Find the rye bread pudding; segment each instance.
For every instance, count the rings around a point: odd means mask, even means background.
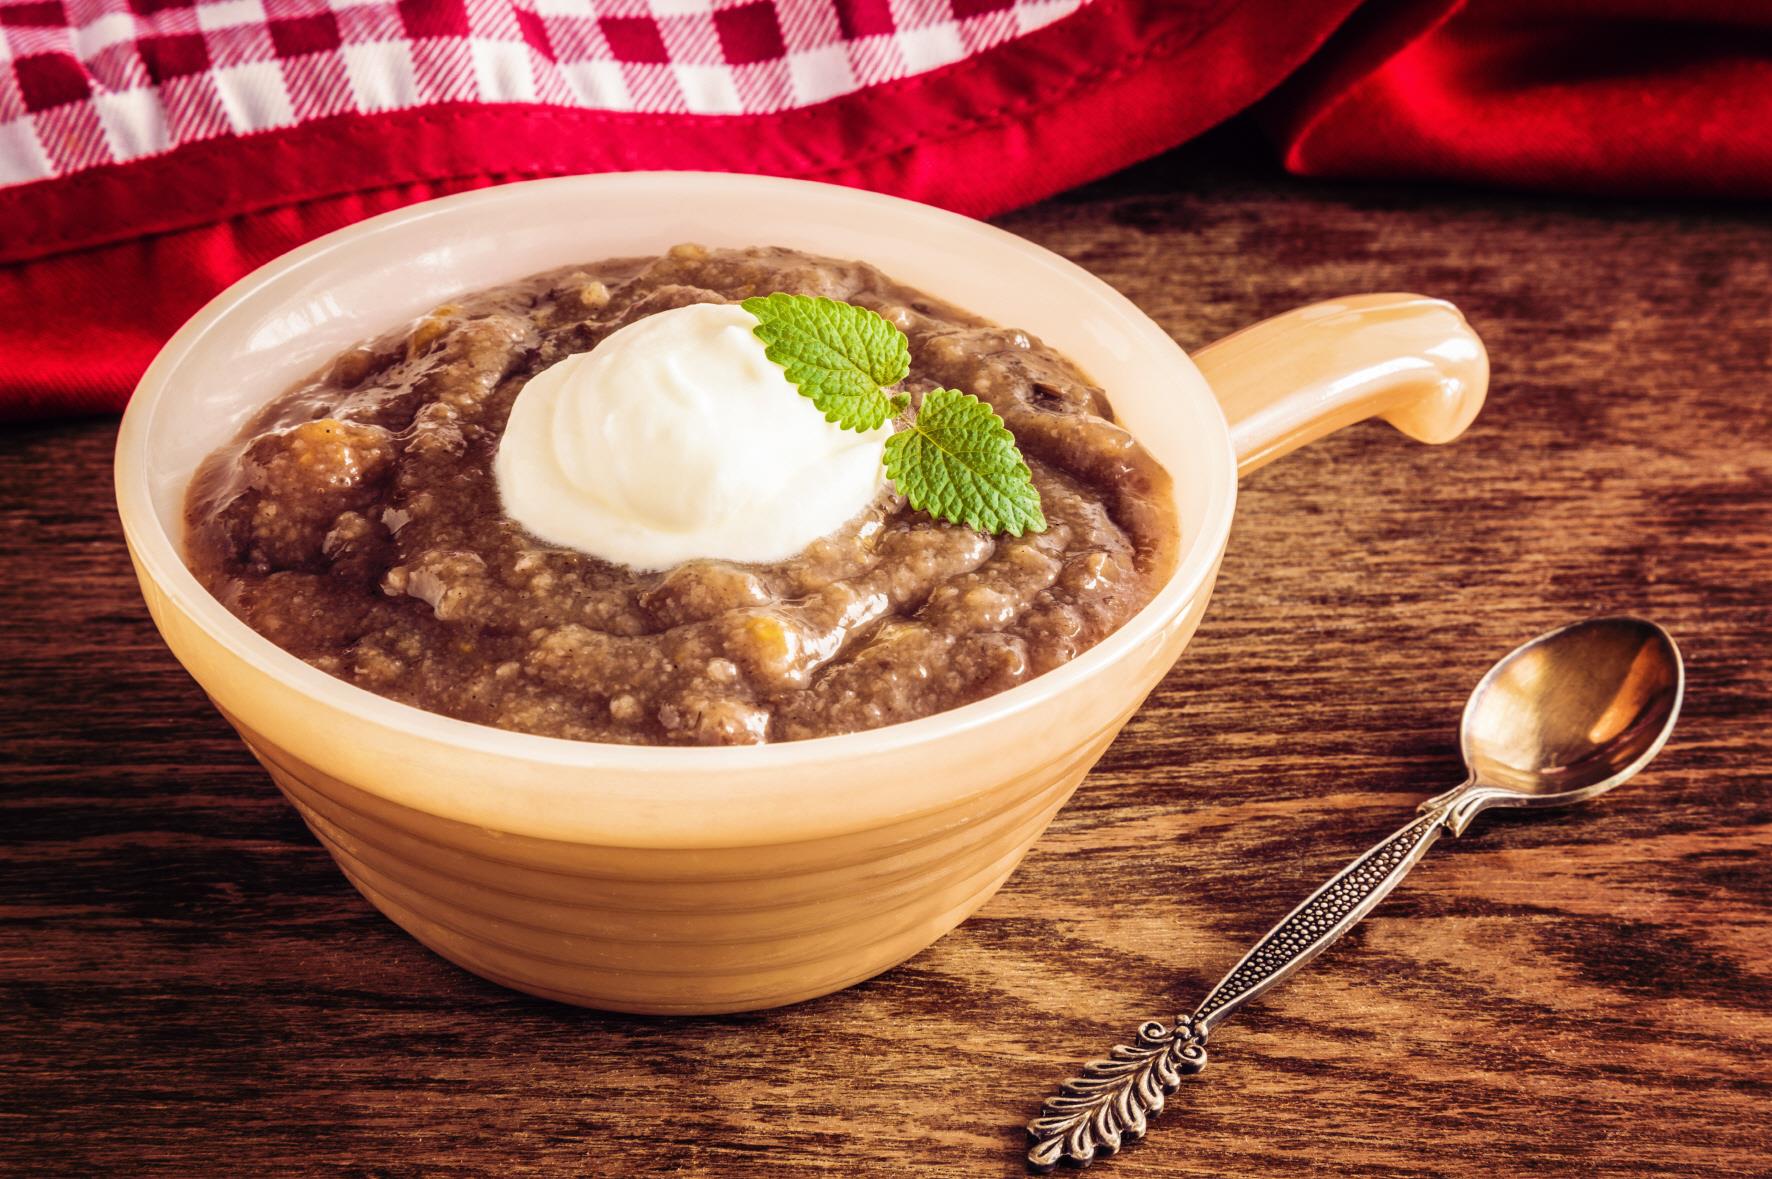
[[[1114,420],[1107,399],[1072,364],[1022,332],[995,326],[890,279],[871,266],[771,248],[714,251],[683,245],[662,256],[572,266],[454,301],[406,329],[345,352],[320,374],[274,401],[198,470],[186,500],[187,559],[203,584],[234,613],[283,649],[344,680],[394,699],[460,719],[546,736],[637,744],[741,744],[835,735],[923,717],[995,694],[1070,660],[1117,628],[1148,602],[1172,569],[1178,539],[1167,474]],[[649,315],[697,304],[730,304],[773,292],[826,296],[875,310],[909,337],[911,399],[937,387],[965,390],[1001,415],[1028,463],[1048,528],[997,537],[912,510],[888,484],[858,516],[789,559],[766,564],[697,559],[647,573],[536,538],[505,513],[491,468],[513,402],[531,377]]]

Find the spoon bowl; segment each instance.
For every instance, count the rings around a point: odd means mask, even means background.
[[[1683,696],[1683,664],[1675,642],[1661,626],[1629,616],[1588,620],[1552,631],[1520,646],[1495,665],[1474,690],[1461,720],[1461,747],[1476,784],[1528,796],[1537,805],[1559,805],[1588,799],[1627,780],[1656,755],[1671,733]]]
[[[1656,756],[1672,732],[1684,695],[1684,664],[1674,640],[1661,626],[1640,618],[1617,616],[1587,620],[1548,632],[1513,650],[1490,669],[1472,693],[1462,716],[1460,744],[1470,777],[1464,784],[1421,805],[1423,812],[1450,803],[1447,828],[1460,835],[1475,815],[1491,807],[1553,807],[1589,800],[1629,780]]]

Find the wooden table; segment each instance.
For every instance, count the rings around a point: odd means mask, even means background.
[[[1207,1073],[1186,1083],[1153,1140],[1106,1165],[1108,1175],[1767,1175],[1772,1165],[1772,601],[1772,220],[1747,209],[1607,204],[1521,196],[1303,185],[1211,147],[1184,151],[1001,222],[1118,284],[1188,346],[1307,300],[1358,290],[1415,289],[1457,300],[1489,342],[1496,376],[1489,406],[1464,441],[1430,450],[1375,424],[1350,430],[1249,478],[1213,606],[1192,647],[999,896],[926,954],[872,982],[783,1012],[682,1020],[615,1017],[538,1002],[485,984],[426,952],[360,900],[156,638],[137,595],[111,506],[109,420],[22,429],[0,435],[0,715],[5,783],[0,813],[0,1171],[201,1175],[1019,1175],[1023,1125],[1054,1081],[1147,1018],[1189,1007],[1254,937],[1327,875],[1459,775],[1455,727],[1464,696],[1492,659],[1544,627],[1601,611],[1640,611],[1675,631],[1690,663],[1687,705],[1674,741],[1641,781],[1585,811],[1493,819],[1435,851],[1394,898],[1310,971],[1222,1029]]]

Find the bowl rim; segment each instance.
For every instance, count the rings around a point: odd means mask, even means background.
[[[114,483],[120,519],[130,551],[159,592],[214,641],[258,671],[295,691],[370,722],[463,751],[550,766],[626,772],[667,769],[685,772],[792,770],[849,758],[872,758],[986,727],[1062,696],[1149,642],[1182,614],[1209,583],[1230,531],[1236,496],[1236,461],[1228,426],[1203,377],[1186,352],[1130,299],[1076,263],[1004,229],[949,211],[880,193],[806,180],[713,172],[625,172],[556,177],[498,185],[416,203],[334,231],[272,259],[217,294],[169,339],[140,378],[123,415],[114,454]],[[1218,473],[1208,488],[1201,528],[1183,540],[1174,571],[1148,604],[1110,635],[1072,660],[1017,686],[960,707],[870,730],[760,745],[707,747],[620,744],[541,736],[453,718],[384,697],[315,668],[249,627],[203,587],[184,562],[182,542],[162,527],[149,488],[147,442],[161,402],[176,394],[175,376],[192,350],[250,296],[301,273],[324,268],[367,239],[445,213],[495,207],[539,186],[582,189],[581,199],[624,188],[656,189],[665,210],[672,195],[716,189],[820,191],[820,198],[923,225],[931,232],[959,235],[1026,254],[1060,282],[1072,285],[1195,379],[1178,381],[1176,395],[1203,397],[1219,430],[1188,442]]]

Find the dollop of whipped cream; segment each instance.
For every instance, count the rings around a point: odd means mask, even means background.
[[[651,314],[610,334],[590,351],[569,356],[532,377],[516,398],[493,467],[504,511],[534,536],[645,572],[704,558],[768,564],[790,558],[859,514],[879,492],[884,478],[881,458],[891,425],[864,434],[840,429],[791,384],[754,334],[755,319],[737,305],[697,304]]]

